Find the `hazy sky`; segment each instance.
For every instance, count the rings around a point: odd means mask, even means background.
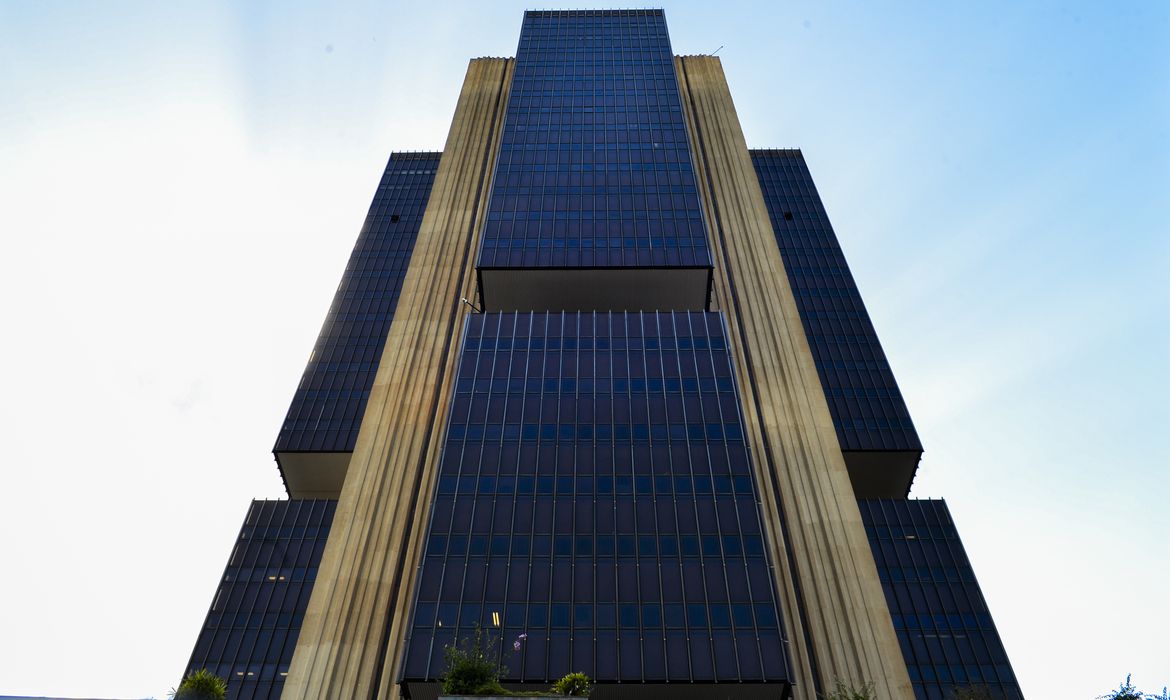
[[[0,532],[0,693],[161,698],[182,673],[250,499],[284,495],[270,450],[390,150],[441,149],[468,57],[514,55],[524,5],[512,2],[307,4],[289,2],[61,3],[0,1]],[[914,2],[889,3],[666,3],[675,53],[720,53],[750,146],[802,147],[927,449],[912,495],[947,498],[1028,698],[1095,698],[1129,674],[1148,691],[1170,680],[1170,3]]]

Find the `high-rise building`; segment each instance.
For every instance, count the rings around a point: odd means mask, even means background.
[[[597,680],[596,698],[816,698],[837,686],[872,687],[879,698],[944,699],[963,686],[1004,698],[1022,697],[944,503],[907,499],[922,447],[800,151],[747,149],[718,58],[673,55],[661,10],[527,11],[516,57],[471,60],[443,153],[393,153],[274,450],[291,500],[253,503],[189,665],[225,676],[235,698],[434,698],[446,649],[480,628],[507,651],[505,684],[539,690],[572,670]]]

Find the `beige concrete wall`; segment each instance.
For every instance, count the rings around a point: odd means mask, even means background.
[[[830,415],[769,220],[766,207],[719,60],[707,55],[675,59],[715,256],[715,305],[726,313],[744,402],[745,422],[755,458],[794,668],[797,698],[814,700],[814,671],[823,688],[831,689],[837,681],[856,686],[872,683],[880,699],[912,700],[913,693]]]
[[[445,416],[452,391],[459,332],[468,309],[459,299],[474,296],[473,266],[513,68],[513,59],[476,59],[470,63],[356,444],[283,693],[284,698],[396,698],[398,665],[426,518],[442,442]]]

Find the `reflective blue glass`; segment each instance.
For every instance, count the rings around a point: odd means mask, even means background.
[[[529,12],[525,15],[478,263],[479,268],[587,267],[710,267],[711,261],[696,185],[666,22],[661,10]]]
[[[275,699],[280,697],[333,517],[336,500],[256,501],[252,502],[184,674],[206,668],[227,681],[228,698]],[[434,605],[419,609],[422,619],[433,619]]]
[[[467,320],[430,523],[422,567],[404,672],[406,681],[435,679],[443,670],[443,639],[468,636],[478,624],[491,629],[508,648],[520,633],[528,634],[520,652],[507,656],[508,680],[544,683],[559,677],[564,659],[573,659],[573,668],[605,681],[647,681],[669,677],[711,681],[785,681],[788,674],[783,656],[766,666],[761,661],[782,634],[770,563],[759,539],[760,516],[722,315],[715,313],[587,313],[474,313]],[[429,612],[447,604],[475,611],[439,628]],[[680,657],[650,642],[668,639],[668,630],[683,630],[687,641]],[[471,531],[468,552],[455,543]],[[612,634],[616,643],[594,644],[604,634]],[[758,543],[746,547],[744,532],[751,533]],[[496,630],[494,612],[504,621]]]
[[[984,686],[994,697],[1021,700],[1023,696],[944,500],[867,499],[858,502],[903,654],[918,699],[950,698],[957,687]]]
[[[383,349],[441,155],[430,152],[392,153],[333,301],[277,439],[273,452],[351,452]]]
[[[843,450],[906,450],[920,453],[923,449],[907,409],[801,152],[795,149],[750,151],[788,277]]]

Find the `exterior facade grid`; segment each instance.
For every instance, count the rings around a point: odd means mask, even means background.
[[[504,640],[528,635],[508,680],[548,682],[574,670],[608,681],[786,681],[788,676],[779,617],[722,315],[715,313],[492,313],[469,316],[416,599],[415,616],[406,654],[406,681],[434,680],[444,670],[442,648],[499,618]]]
[[[277,439],[274,452],[352,452],[354,444],[412,252],[441,155],[433,152],[392,153],[337,291]]]
[[[945,501],[914,499],[876,499],[858,501],[910,676],[919,700],[949,700],[955,687],[985,689],[998,699],[1021,700],[1023,696]]]
[[[901,394],[801,152],[795,149],[751,150],[751,155],[789,280],[843,450],[892,450],[922,452],[922,446]]]
[[[231,700],[266,700],[280,697],[336,506],[336,500],[304,500],[258,501],[252,502],[187,666],[187,674],[205,668],[226,680]]]
[[[665,19],[660,10],[619,12],[593,11],[527,12],[524,19],[479,260],[479,268],[711,266]]]

